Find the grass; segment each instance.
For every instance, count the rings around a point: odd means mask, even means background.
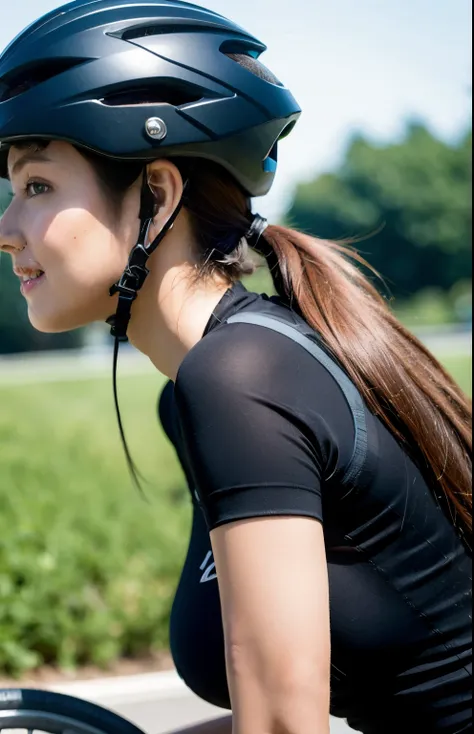
[[[88,662],[104,665],[123,655],[135,655],[167,647],[169,610],[188,544],[191,515],[190,501],[183,476],[173,450],[161,432],[156,419],[156,401],[164,382],[159,375],[119,378],[122,412],[131,451],[140,469],[151,481],[145,488],[149,503],[144,502],[131,484],[118,435],[109,377],[75,382],[39,383],[33,386],[0,386],[0,665],[0,673],[16,674],[46,662],[68,667]],[[444,361],[466,391],[471,391],[470,358],[453,356]]]
[[[35,493],[30,484],[39,491],[45,482],[51,492],[53,488],[59,498],[66,498],[73,492],[83,493],[85,488],[95,488],[99,496],[108,492],[129,494],[130,482],[119,438],[109,379],[105,377],[86,381],[43,383],[37,385],[0,387],[0,424],[2,493],[7,486],[17,491]],[[156,400],[164,381],[160,376],[142,375],[138,378],[126,377],[119,378],[120,401],[124,421],[134,456],[143,473],[152,478],[152,486],[146,491],[164,503],[177,483],[182,483],[180,471],[176,464],[173,450],[160,431],[156,417]]]
[[[466,394],[472,396],[472,360],[470,356],[464,355],[452,355],[454,356],[444,357],[442,361],[448,370],[450,372]]]

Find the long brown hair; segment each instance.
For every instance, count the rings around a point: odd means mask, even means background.
[[[469,544],[472,531],[472,404],[453,379],[428,349],[399,322],[364,270],[379,276],[355,249],[347,244],[325,241],[282,226],[268,226],[259,250],[267,258],[276,291],[297,310],[316,331],[347,373],[364,398],[369,409],[378,416],[419,465],[436,495],[448,507],[454,525]],[[251,220],[248,199],[226,172],[211,164],[200,163],[195,170],[187,207],[194,223],[203,265],[201,274],[211,274],[217,270],[232,281],[249,272],[250,266],[244,236]],[[186,165],[176,159],[177,164],[186,176]]]

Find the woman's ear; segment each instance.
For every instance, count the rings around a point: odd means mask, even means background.
[[[154,226],[160,231],[172,215],[178,206],[183,196],[184,186],[183,180],[180,172],[176,165],[165,159],[159,159],[150,164],[147,169],[148,184],[154,196],[156,202],[155,207]]]

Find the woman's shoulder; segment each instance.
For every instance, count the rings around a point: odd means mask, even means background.
[[[281,302],[279,298],[256,295],[241,308],[231,309],[223,314],[221,320],[214,318],[212,329],[188,352],[179,369],[176,384],[178,388],[199,389],[207,385],[225,388],[231,391],[239,390],[248,384],[291,395],[294,387],[299,394],[304,385],[313,392],[318,383],[323,386],[325,392],[339,391],[339,385],[334,381],[326,368],[328,363],[327,359],[318,361],[295,340],[287,337],[295,333],[316,338],[316,342],[320,343],[317,335],[300,315]],[[270,319],[274,328],[266,328],[261,324],[228,321],[235,317],[251,318],[256,317]],[[292,329],[282,334],[281,323]]]
[[[303,330],[309,328],[299,316],[281,304],[278,299],[265,297],[258,297],[242,310],[230,311],[188,352],[179,369],[176,382],[179,387],[204,384],[210,382],[215,386],[219,386],[236,389],[249,382],[256,384],[269,384],[275,379],[283,374],[290,380],[294,367],[303,356],[300,347],[282,334],[252,323],[227,321],[234,316],[265,316],[294,325]]]
[[[222,323],[198,342],[188,353],[181,364],[176,381],[176,390],[200,390],[207,386],[211,386],[216,390],[224,388],[233,392],[250,383],[265,384],[272,378],[272,374],[285,356],[285,350],[278,335],[246,323]]]
[[[201,420],[221,422],[223,416],[234,417],[245,414],[261,424],[272,425],[283,416],[288,423],[296,424],[318,443],[322,441],[329,445],[340,444],[343,455],[352,451],[354,424],[352,411],[340,384],[324,363],[317,360],[300,345],[281,333],[249,323],[228,323],[224,321],[213,328],[185,357],[178,373],[175,389],[175,396],[180,414],[199,415]],[[285,314],[284,309],[273,308],[264,303],[264,309],[244,310],[239,313],[263,313],[287,320],[295,325],[296,316]]]

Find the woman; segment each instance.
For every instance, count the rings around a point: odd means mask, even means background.
[[[173,382],[162,397],[161,414],[186,471],[193,494],[195,514],[189,554],[173,610],[171,637],[177,668],[190,687],[207,700],[233,711],[231,716],[188,730],[196,734],[328,734],[330,711],[366,734],[471,731],[471,570],[469,544],[472,521],[470,404],[433,356],[397,322],[345,248],[267,223],[250,212],[250,197],[266,194],[276,173],[278,143],[293,127],[301,111],[291,95],[257,59],[265,47],[242,29],[217,14],[174,0],[80,0],[46,15],[11,44],[0,59],[0,131],[2,176],[9,176],[15,197],[0,224],[0,248],[11,255],[35,328],[52,333],[107,319],[118,341],[127,337]],[[238,281],[251,270],[249,244],[267,258],[279,296],[271,298],[247,292]]]

